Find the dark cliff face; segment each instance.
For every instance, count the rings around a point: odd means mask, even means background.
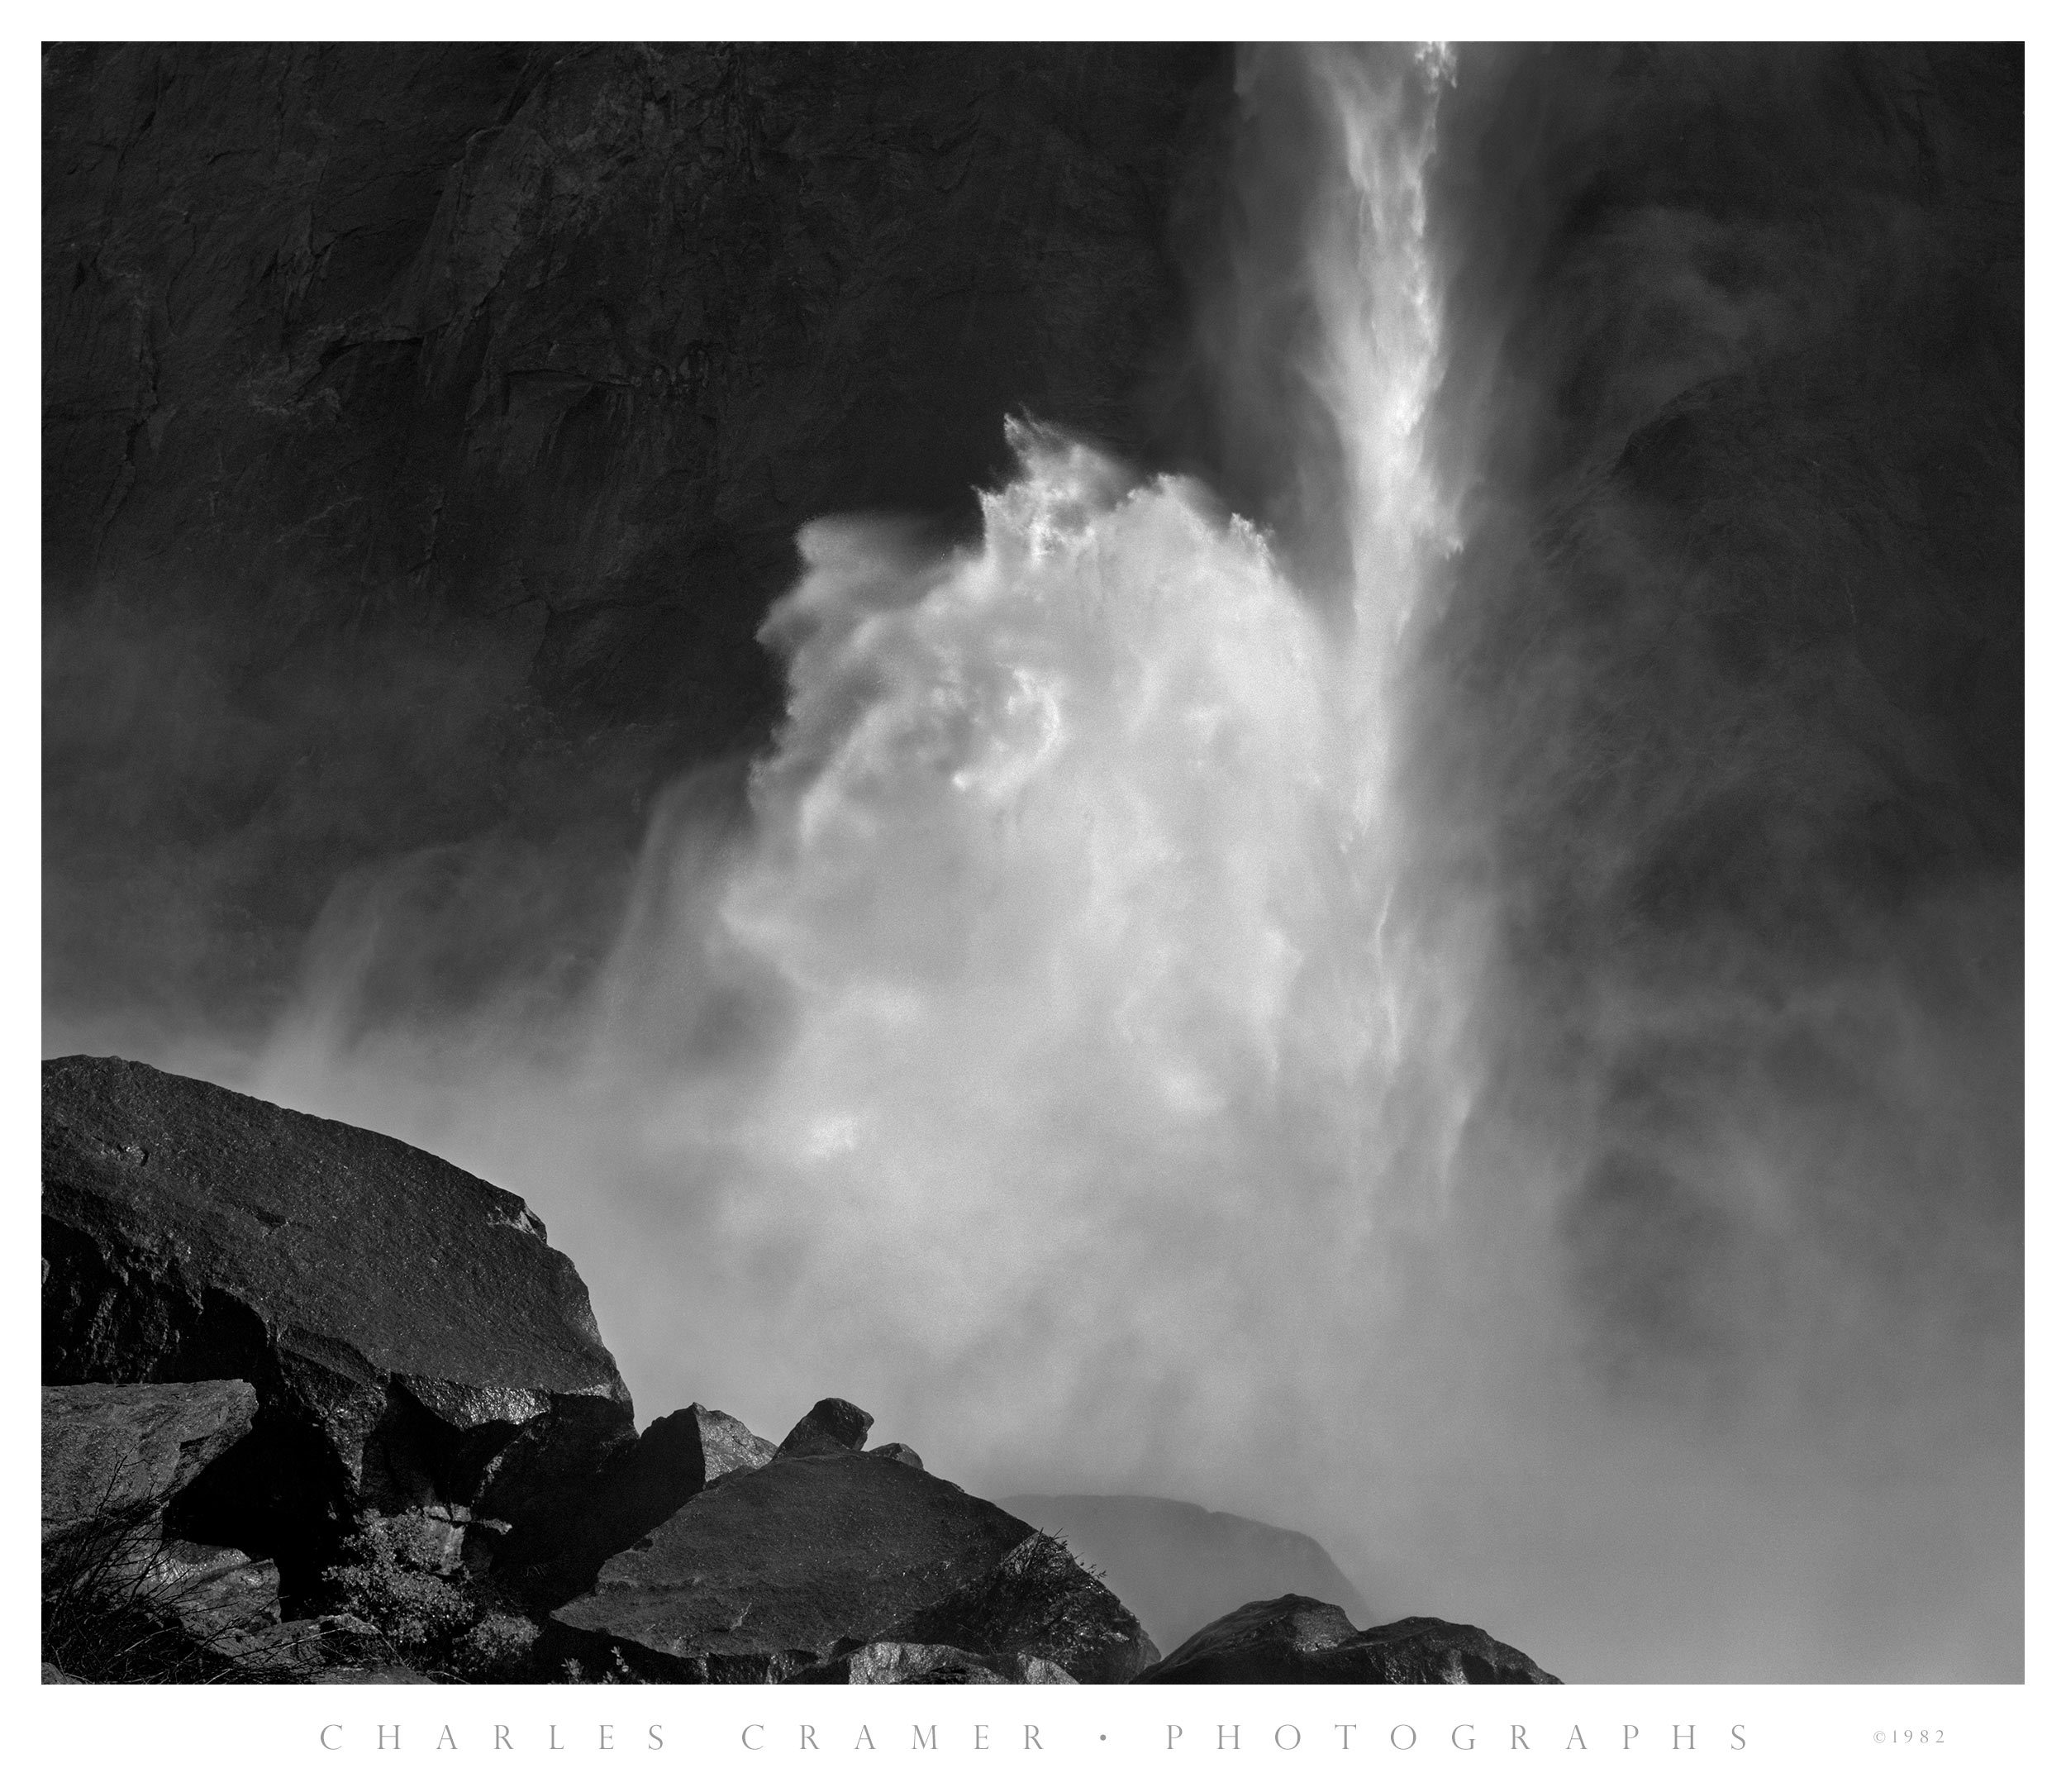
[[[53,1008],[239,1006],[271,984],[337,876],[357,861],[501,829],[599,870],[636,831],[641,798],[683,764],[757,747],[779,709],[779,677],[754,633],[794,568],[793,531],[823,512],[885,507],[954,527],[1003,455],[1002,418],[1021,408],[1130,450],[1150,428],[1144,379],[1183,327],[1165,219],[1201,99],[1226,87],[1225,55],[1198,47],[467,45],[57,46],[45,55],[44,114],[47,868]]]

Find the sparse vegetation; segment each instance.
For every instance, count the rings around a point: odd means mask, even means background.
[[[182,1626],[180,1594],[169,1590],[158,1508],[150,1502],[122,1504],[108,1501],[90,1517],[44,1543],[41,1568],[42,1660],[65,1673],[91,1683],[204,1683],[254,1678],[243,1666],[207,1648]]]
[[[559,1670],[558,1678],[562,1683],[572,1685],[613,1685],[650,1684],[630,1667],[621,1648],[613,1648],[611,1651],[612,1666],[599,1675],[591,1675],[578,1661],[570,1659],[563,1663]]]

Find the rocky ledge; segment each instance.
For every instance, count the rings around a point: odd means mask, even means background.
[[[46,1680],[349,1681],[415,1680],[984,1684],[1221,1680],[1549,1681],[1529,1658],[1469,1627],[1420,1618],[1359,1630],[1343,1608],[1294,1589],[1203,1623],[1166,1658],[1118,1592],[1041,1518],[1154,1535],[1159,1611],[1264,1575],[1360,1602],[1313,1540],[1173,1502],[1018,1499],[1021,1517],[931,1472],[908,1444],[867,1445],[873,1417],[847,1399],[821,1399],[775,1445],[726,1413],[697,1403],[634,1430],[631,1399],[596,1327],[585,1284],[520,1199],[397,1141],[120,1060],[68,1059],[44,1066],[44,1635]]]

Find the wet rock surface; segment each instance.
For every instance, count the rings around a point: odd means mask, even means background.
[[[1078,1557],[1101,1571],[1109,1589],[1134,1613],[1161,1648],[1171,1651],[1213,1619],[1249,1602],[1294,1593],[1340,1606],[1357,1627],[1375,1620],[1362,1595],[1316,1541],[1303,1533],[1178,1500],[1136,1495],[1022,1494],[1000,1500],[1008,1511],[1064,1539]]]
[[[781,1679],[868,1642],[896,1635],[897,1627],[993,1569],[1031,1532],[1020,1519],[936,1478],[895,1461],[843,1448],[834,1455],[779,1456],[766,1466],[711,1487],[636,1546],[604,1563],[593,1592],[556,1610],[547,1635],[550,1647],[602,1670],[618,1651],[635,1673],[656,1679],[745,1683]]]
[[[44,1066],[44,1372],[50,1382],[169,1382],[237,1377],[256,1389],[257,1418],[186,1528],[236,1541],[287,1566],[355,1512],[444,1504],[507,1522],[593,1474],[595,1461],[631,1437],[630,1398],[597,1332],[583,1282],[520,1199],[398,1141],[121,1060],[63,1059]]]
[[[1273,1599],[1250,1603],[1208,1625],[1137,1678],[1141,1683],[1362,1684],[1559,1684],[1521,1652],[1474,1627],[1427,1618],[1411,1618],[1359,1631],[1339,1607],[1295,1594]]]

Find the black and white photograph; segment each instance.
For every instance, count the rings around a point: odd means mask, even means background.
[[[1302,43],[1142,40],[774,37],[743,14],[674,41],[301,37],[50,39],[40,54],[41,1651],[48,1687],[317,1687],[343,1719],[300,1756],[483,1686],[621,1713],[626,1749],[755,1687],[726,1746],[847,1749],[874,1686],[938,1699],[945,1732],[984,1687],[1052,1728],[1101,1686],[1086,1757],[1136,1710],[1167,1766],[1204,1688],[1321,1688],[1351,1718],[1382,1689],[1444,1685],[1519,1727],[1565,1688],[1909,1688],[2025,1683],[2025,45],[2020,41],[1617,41]]]

